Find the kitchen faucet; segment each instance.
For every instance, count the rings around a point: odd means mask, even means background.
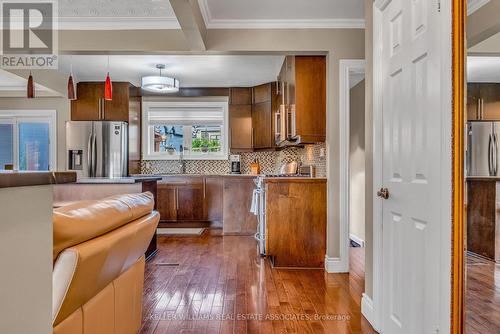
[[[186,169],[184,157],[184,153],[185,147],[184,149],[183,145],[180,145],[179,156],[179,166],[181,175],[186,173]]]

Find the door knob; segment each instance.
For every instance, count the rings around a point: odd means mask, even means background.
[[[377,196],[382,198],[384,199],[388,199],[389,197],[389,190],[386,188],[382,188],[377,192]]]

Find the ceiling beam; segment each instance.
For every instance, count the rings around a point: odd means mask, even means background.
[[[40,85],[48,89],[61,96],[67,96],[67,88],[68,76],[65,75],[55,70],[50,70],[32,70],[31,72],[35,83]],[[10,70],[5,70],[5,71],[17,76],[23,78],[27,80],[30,74],[30,70]]]
[[[206,51],[206,28],[199,5],[197,0],[169,0],[172,7],[183,32],[189,47],[193,51]]]
[[[470,48],[500,32],[500,16],[498,15],[500,12],[500,1],[489,1],[484,5],[467,17],[467,46]]]

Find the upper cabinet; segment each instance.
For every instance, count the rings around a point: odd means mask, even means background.
[[[278,79],[280,83],[280,90],[279,99],[281,105],[275,118],[279,123],[276,128],[276,143],[282,146],[292,143],[299,143],[303,144],[310,143],[322,142],[326,140],[326,58],[323,56],[287,56],[281,69]]]
[[[253,148],[257,150],[264,149],[271,149],[275,148],[275,120],[273,116],[279,109],[278,96],[278,84],[275,82],[257,86],[253,88],[252,119],[253,143]]]
[[[104,83],[100,82],[79,82],[77,85],[77,99],[71,102],[71,120],[76,121],[120,121],[129,122],[129,104],[131,95],[130,92],[133,88],[129,83],[123,82],[116,82],[112,83],[113,93],[113,99],[109,101],[104,99]]]
[[[229,125],[230,147],[231,151],[250,151],[254,148],[252,144],[253,140],[252,115],[252,88],[248,87],[243,88],[230,88],[229,105]]]
[[[470,83],[466,86],[468,87],[467,96],[467,114],[468,120],[500,120],[500,84],[496,83]]]

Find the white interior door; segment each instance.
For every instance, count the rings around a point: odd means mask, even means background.
[[[382,82],[383,86],[382,103],[382,155],[382,185],[390,191],[388,199],[382,199],[382,247],[383,251],[382,332],[389,334],[395,333],[408,334],[437,333],[439,320],[439,279],[440,187],[441,120],[440,113],[441,98],[440,89],[440,36],[438,2],[427,0],[391,0],[382,10]]]

